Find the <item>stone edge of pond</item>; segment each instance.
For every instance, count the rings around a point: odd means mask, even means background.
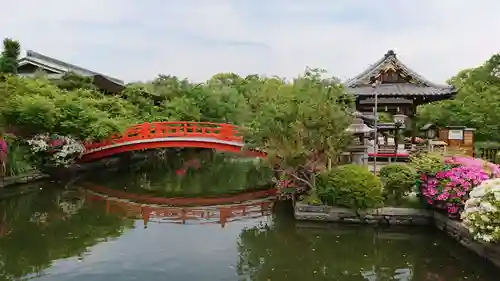
[[[433,214],[430,210],[393,207],[385,207],[360,211],[353,210],[345,208],[341,208],[322,205],[316,206],[300,203],[296,203],[294,207],[294,213],[295,219],[300,220],[335,222],[374,224],[397,225],[428,225],[432,224],[433,218]]]
[[[434,215],[434,224],[438,229],[442,231],[449,236],[468,249],[478,254],[478,255],[494,264],[496,267],[500,268],[500,244],[496,243],[486,243],[480,242],[475,240],[468,230],[460,221],[452,220],[442,214],[435,212]]]
[[[322,205],[310,205],[296,202],[294,206],[294,215],[296,220],[303,221],[316,221],[346,223],[376,224],[395,225],[433,225],[465,247],[500,268],[500,244],[496,243],[483,243],[475,240],[466,227],[459,221],[453,220],[442,214],[430,210],[393,207],[386,207],[361,211],[357,211],[345,208],[341,208]]]
[[[23,175],[0,178],[0,188],[2,189],[6,188],[10,188],[16,185],[18,185],[30,183],[45,179],[48,179],[50,176],[46,174],[41,173],[37,171],[34,172],[30,173],[28,173]]]

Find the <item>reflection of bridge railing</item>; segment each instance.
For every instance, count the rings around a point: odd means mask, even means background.
[[[276,195],[277,191],[276,188],[254,191],[244,192],[230,196],[218,197],[169,197],[171,198],[163,197],[154,197],[150,195],[138,194],[121,190],[109,188],[102,186],[91,185],[84,187],[87,189],[104,195],[141,203],[159,205],[182,206],[192,206],[213,205],[232,204],[236,202],[241,202],[253,200],[260,198],[272,197]]]
[[[106,213],[112,213],[135,218],[141,217],[146,225],[150,222],[187,224],[191,223],[204,224],[219,224],[223,227],[230,222],[270,215],[272,210],[273,202],[272,198],[263,198],[242,203],[230,205],[224,205],[200,207],[170,207],[154,205],[147,205],[105,195],[88,190],[85,197],[90,201],[105,201],[106,207]]]

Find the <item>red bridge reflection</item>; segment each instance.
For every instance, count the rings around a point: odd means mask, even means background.
[[[146,227],[149,222],[165,223],[188,224],[220,224],[222,228],[228,223],[248,219],[261,217],[270,215],[272,210],[274,196],[277,191],[273,189],[269,190],[241,194],[228,198],[208,198],[214,202],[219,199],[220,205],[201,206],[191,207],[180,207],[164,206],[139,202],[135,202],[128,199],[113,196],[87,189],[86,194],[86,201],[91,202],[105,202],[105,212],[133,218],[142,218]],[[190,201],[194,203],[206,198],[183,198],[186,204]],[[149,197],[155,201],[162,199],[168,201],[169,198],[159,198]],[[231,199],[234,203],[228,204]],[[174,198],[178,200],[182,198]]]

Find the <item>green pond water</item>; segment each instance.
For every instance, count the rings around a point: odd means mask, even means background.
[[[145,195],[149,198],[184,197],[194,200],[198,197],[223,198],[255,190],[262,190],[270,175],[268,171],[252,162],[216,156],[199,162],[171,161],[167,164],[141,165],[118,172],[95,173],[91,180],[87,179],[63,186],[48,183],[30,186],[32,191],[20,196],[13,196],[0,201],[0,280],[74,281],[143,280],[201,281],[234,280],[276,281],[355,280],[383,281],[388,280],[438,281],[499,281],[499,271],[458,244],[431,228],[377,228],[361,226],[295,222],[288,202],[273,203],[272,199],[256,198],[215,206],[167,207],[108,195],[108,191],[119,191],[123,194]]]

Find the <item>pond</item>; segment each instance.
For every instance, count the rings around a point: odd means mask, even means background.
[[[217,155],[198,161],[169,159],[168,163],[149,165],[145,163],[126,170],[96,174],[92,178],[64,186],[53,184],[33,185],[32,192],[0,201],[0,280],[16,280],[33,279],[38,281],[157,280],[195,281],[200,280],[253,280],[258,281],[313,280],[367,280],[458,281],[462,280],[491,281],[498,280],[498,271],[450,239],[432,229],[404,228],[400,229],[298,222],[294,221],[289,202],[276,203],[272,200],[273,190],[266,185],[271,174],[256,162]]]

